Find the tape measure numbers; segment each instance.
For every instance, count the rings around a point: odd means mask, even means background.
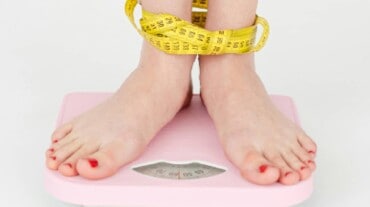
[[[154,46],[160,50],[170,54],[189,54],[212,55],[230,53],[239,54],[259,51],[264,46],[269,34],[269,26],[266,20],[262,17],[256,16],[255,24],[249,27],[233,30],[227,30],[211,31],[204,29],[207,11],[193,11],[192,16],[192,23],[170,14],[161,13],[159,14],[152,13],[142,9],[142,17],[140,20],[141,29],[138,28],[135,22],[134,13],[135,8],[138,4],[138,0],[126,0],[125,12],[132,24],[139,33]],[[207,9],[207,0],[193,0],[193,8]],[[263,31],[257,44],[255,44],[258,24],[262,26]]]

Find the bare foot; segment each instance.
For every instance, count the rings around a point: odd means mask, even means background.
[[[179,56],[169,55],[159,51],[144,41],[141,60],[138,68],[134,71],[113,96],[101,104],[60,127],[53,133],[51,147],[46,153],[46,164],[50,169],[55,170],[66,176],[74,176],[79,175],[91,179],[97,179],[111,176],[122,166],[137,158],[155,135],[164,125],[170,121],[181,108],[189,103],[191,95],[190,71],[194,60],[194,56]]]
[[[271,184],[277,182],[288,185],[294,184],[306,179],[311,175],[315,168],[314,158],[316,151],[316,144],[306,135],[304,131],[287,118],[275,107],[270,99],[254,69],[254,54],[232,55],[212,56],[202,56],[200,62],[201,71],[202,97],[207,109],[215,124],[226,154],[231,161],[240,169],[242,175],[251,182],[258,184]]]

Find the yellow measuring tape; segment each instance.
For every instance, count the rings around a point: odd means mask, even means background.
[[[160,50],[170,54],[189,54],[212,55],[231,53],[240,54],[242,53],[257,52],[264,46],[269,34],[269,26],[266,20],[262,17],[256,16],[255,24],[249,27],[232,30],[209,31],[204,29],[206,18],[206,11],[192,11],[192,23],[191,23],[173,15],[164,13],[156,14],[146,11],[142,8],[142,17],[140,20],[141,30],[136,25],[134,15],[134,11],[138,1],[136,0],[126,0],[125,12],[132,24],[139,33],[154,46]],[[207,9],[208,4],[207,0],[193,0],[193,8]],[[257,25],[263,26],[263,31],[257,44],[255,44],[257,29]]]

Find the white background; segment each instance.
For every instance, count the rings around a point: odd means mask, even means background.
[[[138,59],[141,39],[124,16],[122,10],[123,0],[104,1],[100,0],[0,0],[0,161],[0,206],[65,206],[49,196],[44,190],[42,172],[44,164],[44,152],[48,145],[62,97],[65,93],[75,91],[114,91],[135,67]],[[370,206],[370,200],[370,52],[370,11],[370,0],[308,0],[304,1],[290,0],[278,0],[276,1],[261,1],[258,13],[268,19],[271,25],[271,36],[266,47],[257,56],[257,64],[258,70],[270,93],[290,95],[295,99],[305,129],[318,142],[319,152],[317,160],[318,168],[315,174],[315,190],[311,198],[301,206]],[[197,81],[198,68],[194,67],[194,77]],[[195,81],[195,92],[199,91],[199,83]]]

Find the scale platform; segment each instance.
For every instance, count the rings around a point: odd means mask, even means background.
[[[114,206],[137,207],[201,207],[206,206],[219,207],[234,206],[232,207],[261,206],[287,207],[300,203],[309,198],[313,190],[313,177],[307,180],[291,186],[285,186],[277,183],[269,186],[261,186],[250,183],[242,178],[238,170],[225,156],[212,121],[209,116],[198,95],[194,95],[191,105],[178,113],[176,117],[161,130],[151,142],[142,156],[129,164],[121,168],[119,172],[113,176],[102,180],[88,180],[78,176],[74,177],[64,177],[57,172],[45,169],[45,182],[46,190],[56,198],[64,202],[84,206]],[[65,98],[58,119],[57,125],[64,123],[108,98],[111,93],[70,93]],[[271,97],[278,108],[288,117],[299,124],[297,113],[293,102],[289,97],[273,95]]]

